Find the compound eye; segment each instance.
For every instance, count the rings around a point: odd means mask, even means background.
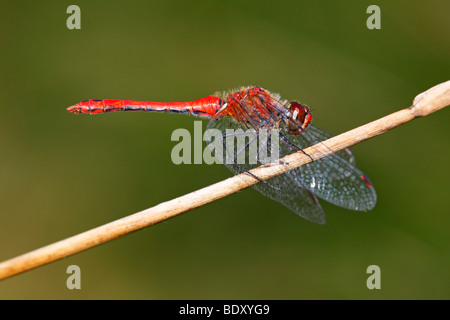
[[[301,134],[304,130],[305,131],[307,127],[311,121],[311,115],[308,107],[304,106],[297,102],[291,102],[289,108],[290,113],[290,117],[287,122],[288,126],[288,133],[295,135]]]
[[[308,113],[308,108],[303,106],[300,104],[296,102],[291,102],[290,104],[290,108],[291,116],[293,121],[297,121],[301,123],[303,123],[304,122],[306,113]]]

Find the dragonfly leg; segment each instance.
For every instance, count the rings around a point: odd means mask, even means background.
[[[296,145],[293,143],[285,136],[280,132],[280,138],[285,144],[287,148],[294,152],[300,151],[307,156],[313,161],[315,160],[301,148]]]

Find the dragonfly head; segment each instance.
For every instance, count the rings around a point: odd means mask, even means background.
[[[304,106],[297,102],[290,102],[289,108],[290,116],[287,121],[287,129],[288,133],[294,135],[298,135],[305,131],[307,127],[311,121],[311,115],[307,106]]]

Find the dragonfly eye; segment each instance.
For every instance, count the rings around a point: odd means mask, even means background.
[[[287,122],[287,129],[289,134],[296,135],[301,134],[307,127],[311,121],[311,115],[307,106],[304,106],[297,102],[291,102],[289,106],[289,110],[291,115]]]

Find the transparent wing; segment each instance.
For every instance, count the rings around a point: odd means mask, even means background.
[[[333,136],[331,135],[311,123],[303,134],[305,135],[303,144],[307,142],[308,146],[327,140]],[[343,150],[336,153],[340,157],[354,166],[356,165],[356,161],[351,149],[348,148]]]
[[[224,144],[222,152],[215,156],[221,158],[228,169],[235,174],[246,172],[264,163],[265,159],[259,157],[261,148],[265,147],[264,139],[261,138],[259,131],[256,131],[248,124],[237,122],[234,118],[227,116],[222,116],[217,118],[213,118],[209,123],[207,129],[218,129],[224,138]],[[325,215],[316,197],[313,192],[309,187],[310,183],[306,183],[299,170],[292,170],[283,174],[257,184],[252,187],[259,192],[273,200],[277,201],[302,217],[312,222],[321,224],[325,223]],[[233,146],[227,145],[228,138],[235,141]],[[281,157],[285,155],[286,150],[280,148],[279,152]],[[243,131],[226,131],[231,128],[239,128]],[[237,144],[237,139],[246,139],[244,143]],[[269,144],[271,142],[268,136]]]
[[[300,176],[304,185],[308,186],[313,193],[319,197],[331,203],[344,208],[352,210],[363,211],[371,210],[375,206],[377,198],[375,190],[367,176],[355,167],[355,160],[353,155],[349,149],[345,149],[299,168]],[[303,149],[327,139],[331,136],[314,125],[310,125],[305,132],[297,136],[289,135],[282,127],[281,132],[290,142],[289,144],[282,143],[283,153],[290,153],[295,152],[297,148]]]

